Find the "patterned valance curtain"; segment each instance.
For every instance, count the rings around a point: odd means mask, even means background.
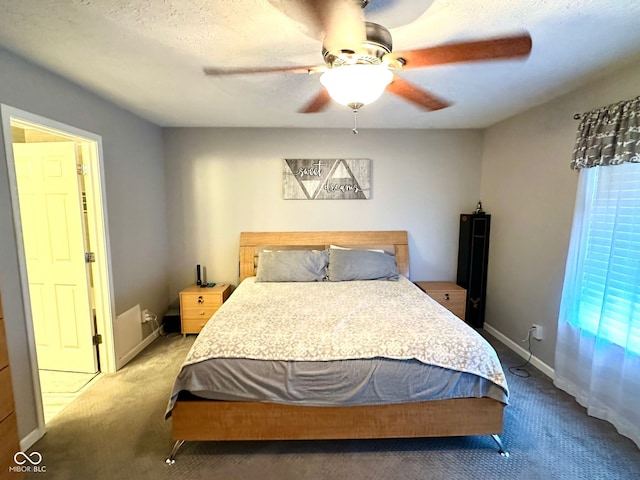
[[[640,96],[633,99],[621,102],[594,110],[583,115],[578,130],[575,148],[570,166],[573,170],[598,166],[616,165],[628,162],[640,163]]]

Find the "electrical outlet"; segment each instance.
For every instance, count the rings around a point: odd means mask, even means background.
[[[142,312],[141,317],[141,321],[143,324],[150,321],[151,319],[151,315],[149,310],[148,309],[144,309]]]
[[[536,324],[532,324],[530,333],[533,339],[540,341],[543,339],[543,327],[540,325]]]

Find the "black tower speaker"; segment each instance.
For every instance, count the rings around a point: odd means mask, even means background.
[[[457,278],[457,284],[467,290],[466,311],[465,321],[470,325],[476,328],[482,328],[484,323],[489,245],[490,221],[490,215],[482,214],[460,214],[460,223]]]

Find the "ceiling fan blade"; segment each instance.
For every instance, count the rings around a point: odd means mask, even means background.
[[[452,44],[400,52],[394,52],[385,56],[391,59],[404,59],[405,69],[464,62],[504,59],[526,57],[530,53],[532,46],[531,37],[527,34],[505,37],[486,40],[456,43]]]
[[[236,75],[243,75],[261,73],[293,73],[297,74],[302,73],[315,73],[326,69],[326,66],[321,66],[316,65],[312,66],[300,66],[278,67],[259,67],[237,68],[226,68],[204,67],[203,72],[207,75],[213,76]]]
[[[305,107],[299,110],[300,113],[316,113],[322,111],[330,103],[331,99],[326,89],[323,88]]]
[[[386,90],[391,93],[396,95],[412,103],[425,110],[434,111],[445,108],[451,105],[450,103],[438,97],[423,90],[417,86],[395,75],[393,81],[387,86]]]

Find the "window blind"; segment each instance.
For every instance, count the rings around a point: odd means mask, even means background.
[[[586,238],[580,282],[577,315],[570,319],[571,323],[596,335],[640,355],[640,163],[625,163],[620,165],[591,168],[584,171],[588,178],[588,187],[590,191],[584,213],[587,224],[585,231]]]

